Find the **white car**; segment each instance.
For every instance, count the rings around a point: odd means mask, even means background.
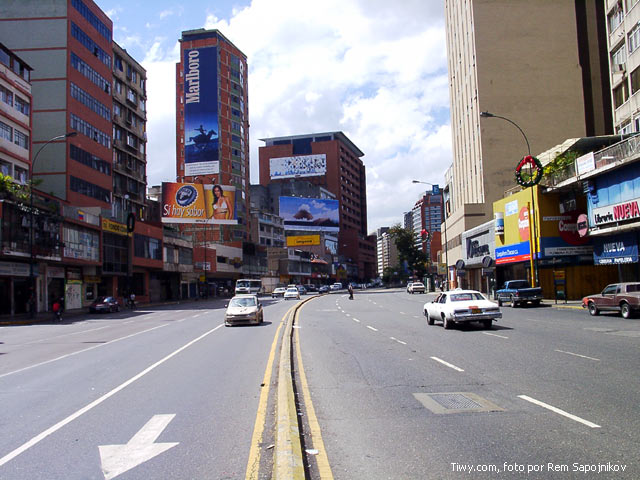
[[[225,321],[225,326],[231,326],[235,324],[259,324],[263,322],[263,307],[256,295],[237,295],[232,298],[228,304],[224,319]]]
[[[285,300],[292,299],[300,299],[300,293],[298,289],[294,286],[295,287],[289,287],[284,294],[284,298]]]
[[[278,287],[274,289],[271,295],[272,298],[281,297],[283,297],[286,291],[286,288],[282,287]]]
[[[426,289],[423,283],[419,282],[414,282],[409,284],[408,285],[407,290],[409,294],[420,293],[426,293]]]
[[[485,328],[490,329],[493,321],[503,317],[498,305],[490,301],[481,292],[470,290],[454,290],[439,294],[433,301],[424,304],[423,311],[429,325],[433,325],[435,321],[442,321],[445,329],[450,329],[454,323],[459,323],[476,321],[483,323]]]
[[[340,282],[336,283],[335,283],[330,286],[330,290],[333,291],[337,291],[343,288],[343,287],[342,283],[338,283]]]

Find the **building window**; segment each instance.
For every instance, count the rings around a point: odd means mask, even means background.
[[[73,114],[71,114],[71,128],[83,134],[104,146],[111,149],[111,137],[85,121]]]
[[[99,234],[90,230],[73,227],[63,227],[64,256],[70,258],[91,261],[99,261]]]
[[[70,86],[72,99],[73,98],[77,100],[105,119],[110,121],[110,112],[109,108],[96,99],[91,95],[82,89],[72,82],[71,82]]]
[[[15,109],[21,113],[28,116],[30,111],[30,105],[27,100],[25,100],[16,95],[15,94],[14,107]]]
[[[5,140],[12,141],[13,139],[13,131],[12,127],[0,121],[0,138],[7,139]]]
[[[103,273],[107,272],[112,273],[126,273],[128,268],[128,237],[104,232],[103,235]]]
[[[73,68],[74,68],[91,81],[107,93],[110,94],[111,90],[110,82],[109,82],[92,68],[77,56],[73,53],[71,53],[71,64]]]
[[[136,257],[157,260],[162,260],[162,252],[160,240],[142,235],[135,234],[134,239],[134,253]]]
[[[80,0],[72,0],[72,5],[98,32],[101,35],[111,44],[111,32],[105,24],[99,20],[99,18]]]
[[[93,41],[89,35],[88,35],[74,23],[72,22],[71,28],[71,32],[72,36],[88,49],[91,53],[102,61],[105,65],[111,69],[111,56],[103,50]]]
[[[1,85],[0,86],[0,100],[10,106],[13,106],[13,94],[12,92]]]
[[[622,22],[624,17],[624,14],[621,3],[619,3],[608,16],[609,29],[609,33],[613,32]]]
[[[636,68],[631,74],[630,76],[631,82],[631,93],[634,94],[639,90],[640,90],[640,68]]]
[[[126,99],[130,102],[137,105],[137,98],[135,93],[132,89],[128,88],[127,89]]]
[[[70,176],[70,187],[71,191],[87,196],[106,203],[110,203],[111,197],[109,190],[106,189],[73,176]]]
[[[14,171],[14,179],[18,182],[24,184],[26,184],[28,180],[28,170],[17,166],[15,166]]]
[[[618,134],[622,135],[632,133],[632,124],[630,121],[620,126],[618,130]]]
[[[626,77],[621,84],[613,90],[614,102],[614,107],[617,108],[621,106],[622,104],[626,102],[629,96],[629,89]]]
[[[114,58],[114,70],[118,70],[122,72],[123,70],[123,61],[121,57],[117,55],[115,55]]]
[[[631,30],[628,35],[628,42],[627,40],[629,52],[630,53],[634,52],[640,45],[640,24],[636,24]]]
[[[111,166],[108,161],[103,160],[96,156],[80,148],[75,145],[71,144],[70,147],[70,158],[74,160],[98,171],[107,175],[111,175]]]
[[[12,164],[11,163],[0,160],[0,173],[3,175],[8,176],[12,176],[12,171],[11,173],[12,168]]]
[[[618,70],[622,69],[626,61],[626,50],[624,45],[622,45],[612,54],[611,59],[611,63],[612,63],[611,67],[613,72],[620,71]]]
[[[23,148],[28,150],[29,142],[29,136],[20,131],[16,129],[14,129],[14,143],[19,146]]]

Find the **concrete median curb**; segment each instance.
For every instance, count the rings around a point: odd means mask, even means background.
[[[285,326],[281,348],[279,364],[276,411],[276,440],[275,444],[273,478],[277,480],[301,480],[305,479],[304,462],[301,444],[295,393],[293,385],[291,340],[293,328],[293,321],[299,308],[316,296],[305,299],[301,302],[290,312]]]

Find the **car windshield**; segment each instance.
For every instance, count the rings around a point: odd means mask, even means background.
[[[468,292],[455,294],[450,295],[450,301],[454,302],[467,301],[478,300],[482,300],[486,299],[479,293],[475,292]]]
[[[228,306],[233,307],[249,307],[256,306],[257,301],[255,297],[247,297],[243,298],[233,298]]]
[[[514,289],[519,289],[530,288],[529,283],[526,281],[511,281],[509,284],[509,288]]]

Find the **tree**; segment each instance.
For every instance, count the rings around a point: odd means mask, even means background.
[[[410,272],[413,272],[417,278],[422,279],[426,274],[426,267],[427,257],[425,253],[415,245],[415,237],[412,230],[403,228],[397,223],[389,231],[398,250],[399,259],[401,263],[406,261]]]

